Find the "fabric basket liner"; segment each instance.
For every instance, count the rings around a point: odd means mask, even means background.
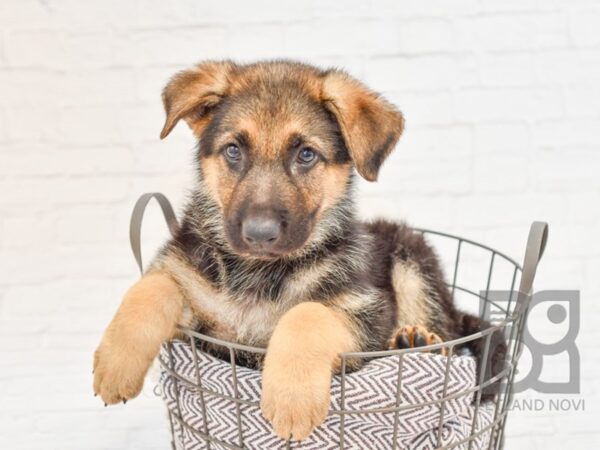
[[[164,369],[159,381],[166,404],[171,413],[182,418],[193,430],[181,426],[177,420],[172,420],[174,446],[185,450],[230,448],[220,442],[239,448],[257,450],[286,448],[286,441],[278,438],[260,412],[261,375],[259,371],[236,365],[237,399],[256,403],[251,405],[236,402],[223,396],[236,398],[234,374],[230,363],[200,351],[195,360],[191,345],[182,341],[174,341],[170,344],[173,368],[167,345],[163,346],[160,356],[174,372],[187,381],[177,381]],[[476,383],[476,362],[471,356],[454,356],[451,361],[446,390],[446,396],[458,395],[445,402],[441,439],[438,444],[438,433],[440,421],[440,403],[422,404],[441,399],[443,395],[447,358],[438,354],[424,353],[407,353],[402,356],[400,406],[404,408],[397,413],[397,448],[416,449],[431,449],[459,442],[489,425],[493,419],[493,403],[480,404],[475,428],[472,432],[474,410],[472,393],[460,394],[473,388]],[[360,370],[345,375],[344,410],[349,411],[394,407],[396,403],[399,366],[399,355],[370,360]],[[344,449],[392,449],[396,417],[396,412],[375,412],[364,414],[344,414]],[[313,431],[309,438],[300,442],[291,441],[291,447],[311,450],[340,448],[341,414],[330,413],[324,423]],[[341,411],[341,378],[337,376],[332,379],[330,411]],[[487,449],[491,432],[487,431],[473,438],[471,449]],[[196,387],[198,381],[197,360],[202,386],[207,391],[202,395]],[[209,443],[203,434],[206,430],[215,441]],[[468,441],[453,448],[468,449]],[[241,420],[241,437],[238,425],[238,407]],[[203,402],[208,422],[204,423]],[[175,393],[179,390],[179,403]]]

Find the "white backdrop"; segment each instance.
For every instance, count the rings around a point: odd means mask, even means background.
[[[539,272],[537,289],[581,289],[582,325],[578,341],[582,362],[582,394],[566,398],[585,399],[585,412],[514,411],[509,422],[508,449],[598,448],[600,354],[598,345],[600,248],[600,3],[590,0],[322,1],[160,1],[1,0],[0,15],[0,449],[167,449],[168,435],[163,405],[153,396],[151,379],[142,397],[123,406],[104,408],[91,392],[91,356],[126,287],[138,277],[127,240],[128,217],[134,201],[142,192],[160,190],[181,206],[190,179],[193,138],[182,125],[163,143],[157,138],[164,119],[159,94],[170,74],[202,59],[227,57],[245,61],[273,57],[297,58],[320,65],[344,67],[400,106],[408,121],[405,135],[376,184],[361,183],[358,194],[363,215],[405,218],[415,225],[454,232],[486,243],[521,259],[529,223],[536,218],[551,223],[549,246]],[[149,249],[167,235],[154,211],[144,234]],[[539,334],[554,334],[549,320],[533,315],[532,320]],[[544,372],[551,375],[565,364],[551,363]]]

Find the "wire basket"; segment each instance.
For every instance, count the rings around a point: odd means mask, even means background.
[[[257,417],[249,418],[247,411],[259,411],[259,385],[244,385],[249,369],[235,364],[241,356],[255,355],[259,359],[267,350],[219,340],[181,327],[182,340],[165,343],[159,357],[162,387],[169,386],[168,412],[174,449],[334,448],[349,449],[393,449],[406,447],[401,438],[406,411],[435,411],[435,421],[429,423],[427,439],[421,438],[421,444],[412,443],[409,448],[468,449],[503,449],[506,419],[513,396],[513,385],[517,364],[523,348],[523,337],[536,269],[546,244],[548,228],[546,223],[534,222],[530,229],[523,266],[502,253],[489,247],[467,239],[436,231],[419,229],[438,250],[445,249],[442,261],[451,277],[448,286],[461,309],[477,309],[480,318],[491,321],[492,326],[475,334],[439,344],[415,348],[374,352],[354,352],[341,354],[341,371],[335,379],[332,405],[326,424],[336,424],[328,429],[328,444],[311,446],[301,442],[266,440],[258,442],[256,436],[248,433]],[[389,402],[375,407],[356,407],[347,398],[348,383],[353,375],[348,369],[355,358],[370,360],[378,358],[394,365],[394,386],[389,392]],[[406,367],[415,362],[415,357],[443,347],[447,350],[446,356],[428,354],[428,361],[435,361],[441,389],[436,398],[417,402],[406,402],[403,392],[410,388],[405,379]],[[456,365],[475,358],[459,356],[459,349],[473,341],[479,341],[483,346],[482,366],[477,375],[472,371],[474,382],[458,389],[452,375]],[[173,212],[165,197],[160,194],[144,194],[134,209],[131,227],[132,247],[141,269],[139,230],[144,208],[151,198],[158,199],[172,231],[177,227]],[[349,438],[351,431],[349,423],[357,417],[366,418],[370,416],[387,417],[389,427],[386,435],[357,444]],[[492,337],[499,332],[503,333],[508,345],[504,367],[492,374],[486,368]],[[448,417],[458,399],[467,399],[470,414],[462,423],[462,435],[447,440]],[[206,356],[201,350],[205,345],[220,348],[227,357],[227,363],[222,362],[217,371],[207,375],[205,370]],[[231,415],[228,432],[210,430],[211,418],[225,414],[225,407]],[[197,397],[196,407],[182,412],[191,395]],[[484,402],[485,393],[493,385],[496,391],[490,401]],[[227,379],[225,388],[213,382]],[[483,272],[483,279],[473,275],[473,271]],[[252,391],[250,396],[243,394],[248,390]],[[468,255],[477,251],[477,257]]]

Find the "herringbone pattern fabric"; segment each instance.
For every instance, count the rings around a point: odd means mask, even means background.
[[[177,340],[170,345],[175,366],[171,368],[183,380],[177,380],[166,371],[162,372],[160,381],[167,406],[171,413],[180,417],[187,426],[181,426],[177,420],[173,420],[174,434],[173,438],[177,448],[186,450],[240,448],[256,450],[285,448],[285,442],[274,435],[269,424],[262,417],[259,407],[261,378],[259,372],[243,367],[236,367],[237,395],[234,380],[234,374],[230,364],[205,353],[197,352],[198,366],[197,370],[191,345]],[[413,353],[404,355],[401,372],[402,382],[400,404],[403,409],[398,412],[396,438],[397,448],[418,449],[435,449],[438,445],[438,430],[440,419],[440,404],[433,402],[442,398],[447,358],[434,354]],[[359,371],[346,375],[343,409],[340,377],[335,377],[332,382],[331,412],[323,425],[316,429],[308,439],[299,443],[292,443],[291,447],[310,450],[338,449],[340,445],[341,416],[334,411],[363,411],[371,409],[395,407],[400,357],[391,356],[370,361]],[[473,394],[458,395],[475,385],[475,361],[469,356],[457,356],[452,358],[447,385],[447,395],[458,394],[445,404],[440,446],[456,443],[470,435],[473,421]],[[389,449],[393,447],[396,412],[375,412],[364,414],[344,414],[344,448],[360,450],[371,449]],[[492,420],[492,409],[483,404],[479,409],[476,431],[490,424]],[[472,449],[487,448],[490,432],[484,432],[474,440]],[[163,361],[170,362],[168,351],[165,346],[160,354]],[[200,377],[202,388],[207,391],[203,394],[196,388]],[[207,434],[213,439],[209,446],[202,433]],[[467,448],[467,443],[455,448]],[[238,428],[238,407],[240,423]]]

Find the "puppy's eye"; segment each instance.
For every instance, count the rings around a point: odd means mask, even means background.
[[[308,147],[303,147],[298,154],[297,159],[300,164],[305,165],[310,165],[314,162],[315,162],[317,157],[316,153],[312,148]]]
[[[238,162],[241,158],[241,150],[237,146],[233,144],[229,144],[226,148],[224,153],[225,153],[226,158],[231,162]]]

